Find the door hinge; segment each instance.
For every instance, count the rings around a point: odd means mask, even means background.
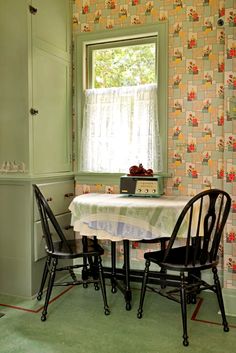
[[[73,54],[74,50],[74,43],[73,41],[70,45],[69,49],[69,53],[72,54]]]
[[[31,14],[35,15],[37,12],[38,11],[37,8],[36,8],[31,5],[29,5],[29,10]]]
[[[75,153],[74,152],[70,154],[70,161],[71,163],[75,161]]]
[[[36,115],[40,112],[39,111],[33,108],[30,109],[30,114],[32,115]]]

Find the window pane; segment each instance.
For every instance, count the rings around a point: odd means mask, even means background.
[[[150,168],[156,171],[160,171],[162,167],[161,162],[161,155],[156,103],[157,89],[157,84],[107,88],[103,89],[89,89],[85,91],[84,120],[81,143],[81,170],[93,172],[111,172],[120,173],[128,172],[130,166],[142,163],[146,168]]]
[[[149,44],[135,45],[103,49],[93,50],[93,81],[92,86],[95,88],[107,88],[111,87],[134,86],[145,84],[156,83],[156,46],[154,42]]]

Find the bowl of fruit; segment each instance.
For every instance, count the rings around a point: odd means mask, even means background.
[[[153,175],[153,170],[151,169],[145,169],[142,164],[137,165],[139,166],[135,165],[134,165],[129,168],[129,172],[128,176],[143,176],[152,177]]]

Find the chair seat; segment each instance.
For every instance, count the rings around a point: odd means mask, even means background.
[[[48,255],[51,256],[63,259],[70,259],[82,257],[86,256],[103,255],[104,253],[104,249],[97,243],[92,239],[88,238],[87,239],[87,245],[85,249],[82,239],[77,239],[67,240],[67,244],[68,244],[71,250],[71,253],[65,243],[61,241],[59,241],[53,242],[54,250],[54,252],[49,251],[47,248],[45,249]]]
[[[191,245],[189,248],[189,262],[186,266],[185,262],[186,252],[186,246],[181,246],[183,247],[171,248],[167,258],[164,263],[163,260],[165,252],[166,251],[162,250],[152,252],[148,252],[143,255],[145,259],[155,263],[163,268],[168,269],[174,271],[186,272],[196,270],[201,270],[211,268],[218,265],[218,256],[214,262],[210,261],[204,261],[204,264],[201,264],[199,256],[196,258],[195,265],[192,264],[194,249]],[[210,257],[209,253],[206,253],[207,258],[211,258]]]

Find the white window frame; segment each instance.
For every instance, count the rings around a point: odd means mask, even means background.
[[[88,72],[86,72],[87,64],[87,51],[88,45],[112,42],[130,39],[136,39],[150,37],[154,37],[158,38],[157,42],[158,48],[157,78],[158,86],[158,116],[162,147],[163,165],[163,171],[160,175],[168,175],[167,150],[167,137],[168,95],[168,27],[167,22],[163,21],[153,25],[138,26],[108,31],[103,31],[87,33],[80,33],[76,35],[75,40],[76,49],[75,52],[75,70],[76,74],[75,79],[75,99],[74,104],[76,111],[76,129],[79,133],[76,137],[77,152],[75,157],[76,161],[76,179],[82,182],[115,182],[118,180],[121,174],[101,173],[89,173],[81,172],[80,169],[78,158],[80,154],[80,135],[82,130],[83,104],[83,92],[88,86]]]

